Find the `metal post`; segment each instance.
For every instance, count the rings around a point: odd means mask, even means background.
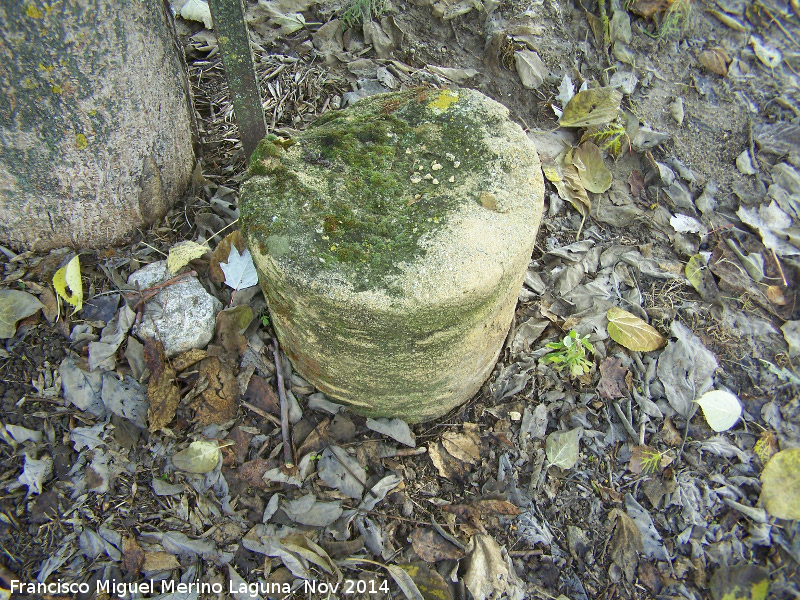
[[[260,140],[266,136],[266,125],[263,112],[259,85],[254,66],[247,28],[244,17],[244,8],[242,0],[208,0],[221,53],[233,107],[246,157],[249,158]]]

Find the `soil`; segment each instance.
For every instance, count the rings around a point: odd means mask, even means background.
[[[399,598],[404,594],[382,565],[413,564],[414,580],[425,598],[468,598],[480,582],[507,598],[721,598],[748,564],[758,569],[744,585],[769,576],[772,598],[800,598],[800,525],[760,512],[762,448],[792,448],[800,437],[800,386],[774,372],[797,373],[779,327],[800,317],[796,299],[799,262],[766,251],[758,235],[736,217],[737,208],[762,204],[774,165],[785,160],[799,167],[798,148],[778,156],[753,143],[754,127],[798,119],[800,15],[781,2],[630,3],[633,66],[619,62],[596,42],[586,14],[600,15],[597,3],[565,0],[503,1],[487,16],[488,2],[446,21],[427,2],[394,4],[384,13],[394,18],[394,42],[381,60],[358,31],[344,34],[352,52],[318,54],[310,41],[317,28],[341,12],[341,6],[286,1],[280,9],[304,14],[307,27],[279,37],[253,2],[248,7],[269,130],[285,138],[360,89],[378,89],[373,68],[384,65],[408,76],[402,87],[448,85],[425,65],[479,71],[464,82],[508,107],[514,120],[539,141],[563,134],[577,145],[580,131],[558,129],[559,85],[567,74],[578,87],[585,79],[606,86],[617,72],[634,72],[639,82],[621,105],[640,124],[669,136],[649,149],[631,148],[605,160],[614,177],[611,191],[595,196],[581,236],[603,250],[623,245],[639,252],[638,266],[617,263],[613,270],[617,288],[658,331],[676,342],[672,321],[683,322],[718,360],[715,382],[739,396],[745,418],[722,435],[711,430],[698,412],[690,421],[669,412],[662,383],[650,377],[650,391],[661,385],[661,417],[646,418],[631,393],[642,394],[648,367],[660,354],[630,352],[587,323],[593,311],[580,309],[581,297],[562,298],[557,271],[572,266],[552,253],[575,242],[582,218],[548,183],[548,208],[531,261],[547,289],[521,297],[507,345],[490,379],[475,398],[443,419],[412,427],[421,453],[379,454],[394,442],[373,432],[363,418],[309,409],[310,387],[289,369],[287,383],[303,410],[291,433],[294,449],[342,445],[367,469],[370,483],[394,473],[404,481],[352,526],[347,543],[290,518],[285,504],[311,490],[321,500],[358,504],[311,477],[301,488],[263,480],[262,473],[280,465],[281,439],[268,314],[259,298],[252,302],[259,321],[246,332],[261,343],[263,391],[237,398],[235,421],[213,430],[199,425],[192,403],[185,399],[167,429],[149,433],[116,416],[107,425],[106,444],[114,466],[105,491],[85,491],[97,473],[85,466],[98,455],[73,445],[69,433],[100,421],[63,400],[57,370],[64,357],[85,358],[88,339],[76,339],[76,324],[98,335],[109,317],[67,314],[49,322],[40,312],[18,324],[17,333],[0,348],[1,423],[43,433],[41,441],[0,445],[4,468],[0,508],[1,580],[34,582],[41,573],[50,582],[140,581],[145,575],[203,582],[229,582],[232,568],[244,581],[293,582],[287,560],[246,549],[242,539],[259,527],[297,527],[340,563],[346,579],[389,585],[390,591],[348,597]],[[81,253],[86,298],[108,297],[136,268],[163,257],[179,240],[205,240],[236,219],[236,193],[246,171],[218,54],[199,23],[179,21],[199,123],[199,166],[192,189],[159,225],[137,234],[128,247]],[[781,303],[767,303],[713,270],[719,293],[701,296],[682,275],[687,261],[699,251],[724,252],[727,237],[764,256],[766,278],[782,293]],[[718,208],[702,215],[708,236],[676,236],[669,216],[689,211],[664,196],[656,165],[676,160],[692,174],[678,174],[695,201],[710,181],[716,182]],[[3,288],[29,290],[41,297],[68,252],[45,256],[2,254]],[[592,370],[577,379],[539,361],[569,329],[585,327],[593,344]],[[194,439],[224,438],[223,462],[214,479],[174,471],[168,458]],[[544,440],[554,432],[582,431],[581,452],[573,466],[554,465]],[[549,72],[537,89],[524,89],[514,66],[515,51],[536,50]],[[30,457],[52,457],[52,469],[38,495],[15,485]],[[600,394],[601,373],[617,356],[629,376],[627,399]],[[232,293],[211,276],[207,258],[192,263],[206,288],[228,306]],[[701,51],[722,47],[728,73],[716,75],[700,63]],[[771,69],[756,55],[751,36],[782,53],[782,62]],[[215,553],[204,554],[164,542],[164,532],[178,532]],[[736,158],[747,149],[757,150],[758,174],[746,175],[736,168]],[[651,470],[633,466],[643,442],[659,457]],[[743,33],[722,24],[710,11],[725,9],[746,25]],[[179,375],[182,395],[189,396],[201,377],[189,370]],[[530,318],[545,325],[533,339],[516,338]],[[547,407],[544,429],[536,434],[530,418],[539,405]],[[305,562],[317,581],[336,581],[321,565]],[[668,106],[682,98],[685,116],[679,125]],[[639,544],[624,542],[629,520],[639,534]],[[585,286],[596,280],[597,262],[579,278]],[[282,508],[265,519],[265,510],[279,492]],[[358,58],[374,61],[367,76],[353,66]],[[155,494],[155,478],[181,491]],[[511,568],[517,574],[500,583],[490,575]],[[671,5],[685,8],[676,22],[668,19]],[[117,373],[131,372],[120,350]],[[640,430],[628,435],[619,414]],[[498,552],[477,552],[479,539]],[[13,597],[67,597],[62,593]],[[299,590],[295,597],[324,597]],[[653,18],[636,16],[651,6]],[[660,270],[644,268],[651,257]]]

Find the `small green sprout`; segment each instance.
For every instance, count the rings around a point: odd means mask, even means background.
[[[642,452],[641,464],[642,468],[642,473],[646,474],[655,473],[660,469],[662,459],[665,453],[654,450],[646,450]]]
[[[601,127],[590,127],[587,132],[587,137],[591,139],[600,148],[609,152],[616,157],[623,151],[623,141],[627,140],[627,145],[630,151],[631,145],[630,139],[624,126],[618,118],[610,123],[606,124]]]
[[[586,358],[586,350],[593,353],[593,347],[588,341],[589,335],[580,338],[575,330],[571,330],[568,335],[564,337],[562,341],[548,343],[547,347],[555,351],[543,356],[543,361],[547,363],[552,363],[556,369],[560,369],[564,367],[568,367],[572,377],[579,377],[591,370],[593,363]]]

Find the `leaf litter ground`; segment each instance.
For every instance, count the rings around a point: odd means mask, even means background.
[[[797,139],[797,22],[790,4],[724,3],[707,11],[701,5],[632,2],[628,16],[619,6],[446,2],[395,7],[363,27],[345,31],[334,21],[338,8],[307,1],[248,4],[270,130],[287,137],[324,112],[371,93],[410,86],[458,84],[475,87],[506,105],[553,162],[585,135],[605,151],[603,170],[584,173],[597,160],[568,164],[569,185],[548,187],[548,209],[506,347],[490,380],[476,399],[439,421],[410,428],[401,422],[365,420],[342,412],[282,363],[297,467],[285,469],[269,316],[259,292],[226,287],[226,264],[246,250],[235,235],[236,191],[245,171],[214,37],[199,24],[177,21],[187,49],[203,154],[192,191],[159,226],[139,234],[130,247],[81,254],[84,309],[56,321],[52,276],[73,257],[68,250],[41,256],[3,252],[3,289],[26,291],[45,305],[42,314],[3,316],[16,332],[0,352],[4,471],[0,522],[4,580],[137,581],[147,578],[239,583],[362,580],[381,597],[489,598],[720,598],[736,589],[762,598],[767,579],[775,598],[796,598],[800,537],[796,504],[800,376],[790,357],[798,351],[796,233],[800,188]],[[209,248],[206,258],[193,246],[191,264],[204,287],[232,312],[218,319],[211,345],[167,360],[155,341],[141,343],[129,334],[122,302],[146,319],[145,297],[126,286],[127,275],[189,240]],[[620,86],[628,122],[593,133],[614,114],[577,116],[584,128],[556,129],[559,115],[584,80]],[[570,330],[590,338],[592,369],[576,377],[541,360]],[[727,391],[744,409],[731,428],[714,432],[692,401],[720,389],[726,402],[708,407],[717,430],[739,414]],[[642,335],[657,348],[635,352]],[[620,140],[616,160],[603,141]]]

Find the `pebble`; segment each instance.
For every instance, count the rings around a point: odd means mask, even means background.
[[[749,151],[745,149],[736,159],[736,166],[740,173],[747,175],[756,175],[757,171],[753,165],[752,162]]]
[[[669,106],[670,113],[676,122],[678,126],[682,125],[685,117],[684,107],[684,103],[682,97],[677,97]]]

